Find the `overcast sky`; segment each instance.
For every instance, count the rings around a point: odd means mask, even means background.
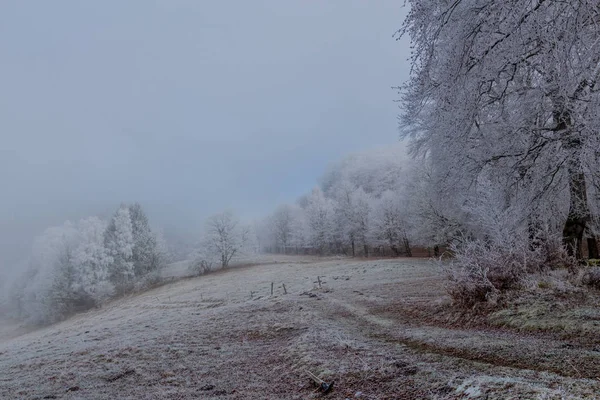
[[[406,10],[402,0],[192,1],[11,1],[0,1],[0,263],[29,246],[30,239],[46,227],[88,215],[109,213],[123,201],[141,201],[154,222],[169,229],[191,229],[210,213],[231,207],[246,215],[259,215],[310,190],[329,162],[356,151],[398,141],[396,92],[390,88],[407,80],[409,49],[407,41],[395,41],[392,35],[401,26]]]

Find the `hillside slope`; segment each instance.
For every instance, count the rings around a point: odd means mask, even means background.
[[[507,330],[452,328],[421,321],[407,310],[445,300],[439,270],[429,261],[407,259],[365,261],[345,260],[277,264],[239,268],[181,281],[132,297],[115,301],[105,308],[79,315],[62,323],[0,342],[0,398],[111,399],[307,399],[320,397],[304,371],[309,370],[327,380],[335,380],[334,390],[326,398],[398,399],[511,398],[593,398],[600,390],[600,353],[594,347],[576,346],[554,337],[516,333]]]

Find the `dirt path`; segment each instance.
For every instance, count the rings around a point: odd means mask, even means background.
[[[327,397],[333,399],[447,399],[466,398],[509,399],[594,398],[600,392],[599,371],[600,354],[593,347],[581,347],[559,339],[500,330],[473,330],[447,327],[422,322],[410,311],[421,305],[445,301],[437,267],[424,260],[399,260],[375,261],[335,260],[325,262],[276,264],[242,269],[178,282],[131,298],[119,300],[100,310],[80,315],[62,323],[0,343],[0,398],[119,399],[307,399],[319,397],[304,371],[309,370],[327,380],[335,380],[335,390]]]
[[[381,354],[378,360],[401,359],[400,364],[413,375],[409,382],[380,386],[379,378],[386,375],[385,363],[382,371],[374,374],[371,390],[376,393],[373,398],[394,394],[391,398],[567,398],[596,398],[600,386],[597,378],[600,374],[600,348],[576,345],[566,341],[558,340],[549,335],[526,335],[499,329],[478,330],[440,327],[414,319],[414,313],[405,313],[406,308],[412,310],[417,303],[439,302],[441,283],[436,275],[408,278],[390,284],[372,283],[364,280],[360,290],[325,293],[320,297],[328,306],[317,305],[330,316],[334,316],[340,326],[345,326],[346,337],[362,338]],[[397,383],[397,374],[388,370],[390,381]],[[372,363],[363,361],[363,369],[373,370]],[[424,377],[418,372],[422,368]]]
[[[600,346],[591,344],[584,345],[569,341],[556,339],[554,335],[536,334],[523,334],[500,329],[466,329],[442,327],[425,323],[421,320],[415,320],[412,314],[406,315],[400,305],[395,309],[377,299],[358,301],[351,297],[342,299],[331,297],[330,301],[358,323],[363,323],[367,329],[371,329],[371,334],[384,340],[401,343],[407,346],[426,352],[447,355],[467,360],[487,363],[494,366],[501,366],[540,371],[554,372],[562,376],[596,379],[600,376]],[[405,299],[407,303],[414,299],[409,297]]]

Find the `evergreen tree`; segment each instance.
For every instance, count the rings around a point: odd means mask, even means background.
[[[133,250],[135,246],[133,232],[133,226],[130,215],[129,208],[123,204],[111,219],[104,236],[104,242],[109,256],[111,257],[109,271],[111,281],[120,293],[131,288],[135,275],[135,271],[133,259]]]
[[[134,244],[132,250],[132,259],[136,278],[141,278],[158,271],[161,265],[161,258],[157,243],[157,238],[150,227],[148,218],[139,203],[135,203],[128,207],[131,220],[132,232]]]

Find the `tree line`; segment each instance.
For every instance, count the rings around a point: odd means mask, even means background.
[[[95,217],[86,218],[74,223],[68,221],[59,226],[48,228],[34,242],[29,259],[23,264],[23,268],[9,289],[9,308],[15,316],[33,323],[47,323],[59,320],[75,312],[93,308],[113,297],[146,287],[160,280],[160,271],[164,264],[165,248],[160,237],[151,229],[148,219],[140,204],[122,204],[108,221]]]
[[[406,159],[404,147],[399,144],[382,149],[376,149],[350,155],[331,165],[322,178],[320,183],[308,194],[300,197],[295,203],[279,205],[271,214],[255,224],[258,245],[263,251],[280,253],[343,254],[351,256],[388,255],[411,256],[415,245],[434,248],[438,242],[433,238],[427,237],[420,221],[415,217],[420,206],[417,196],[419,182],[413,178],[418,165]]]

